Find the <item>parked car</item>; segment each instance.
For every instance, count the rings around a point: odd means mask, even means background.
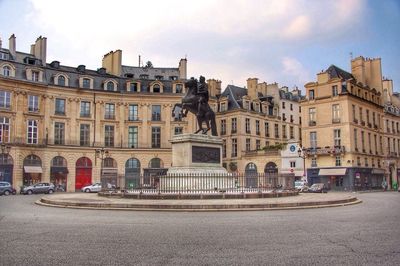
[[[295,189],[296,189],[300,192],[306,192],[308,189],[307,183],[304,181],[302,181],[298,180],[300,181],[295,181]]]
[[[102,187],[101,184],[102,183],[95,183],[90,185],[89,185],[81,188],[81,191],[84,192],[88,193],[93,192],[100,192]]]
[[[36,184],[28,186],[25,186],[21,188],[21,194],[26,194],[30,195],[34,193],[40,193],[51,194],[55,191],[55,187],[54,184],[50,183],[36,183]]]
[[[310,187],[308,188],[308,192],[319,193],[327,193],[328,191],[328,187],[323,183],[316,183],[314,184]]]
[[[16,191],[9,182],[1,181],[0,184],[0,195],[5,195],[7,196],[11,194],[15,195],[16,193]]]

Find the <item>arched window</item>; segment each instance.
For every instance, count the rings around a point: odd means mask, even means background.
[[[65,86],[65,77],[60,75],[58,78],[57,84],[61,86]]]
[[[52,159],[51,166],[58,167],[67,167],[67,162],[65,158],[61,156],[57,156]]]
[[[11,72],[11,68],[8,66],[4,66],[3,69],[3,75],[6,76],[10,76]]]
[[[23,165],[26,166],[41,166],[42,164],[41,159],[37,156],[32,154],[25,157],[25,158],[23,162]]]
[[[153,87],[153,92],[156,93],[160,93],[161,92],[160,85],[159,84],[155,84]]]
[[[149,163],[149,168],[163,168],[163,163],[161,159],[157,158],[153,158]]]
[[[107,157],[109,158],[105,158],[103,162],[103,167],[106,168],[117,168],[117,163],[113,158]]]
[[[107,82],[107,91],[114,91],[114,83],[112,81],[108,81],[110,82]]]
[[[134,158],[131,158],[126,161],[125,168],[132,169],[140,169],[140,161],[138,159]]]

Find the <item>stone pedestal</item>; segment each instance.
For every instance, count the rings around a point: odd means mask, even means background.
[[[171,141],[172,145],[172,166],[168,171],[168,175],[179,174],[206,174],[204,175],[213,174],[227,174],[226,169],[222,167],[222,138],[215,136],[211,136],[199,134],[181,134],[173,136]]]

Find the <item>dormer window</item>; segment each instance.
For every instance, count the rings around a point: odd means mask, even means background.
[[[61,75],[60,75],[57,80],[57,85],[61,86],[65,86],[65,77]]]
[[[220,111],[222,112],[226,111],[226,103],[221,103],[220,107]]]
[[[183,93],[183,85],[181,84],[176,84],[176,93]]]
[[[39,81],[39,71],[32,71],[32,73],[31,80],[37,82]]]
[[[9,75],[10,77],[11,70],[12,69],[8,66],[4,66],[3,69],[3,75],[8,77]]]
[[[160,85],[159,84],[155,84],[153,87],[153,92],[156,93],[160,93],[161,92],[160,89]]]
[[[140,79],[148,79],[149,77],[149,75],[145,74],[141,74],[140,77]]]
[[[12,65],[7,63],[0,66],[1,72],[2,75],[8,77],[14,77],[15,75],[15,67]]]
[[[107,83],[107,91],[114,91],[114,83],[110,81],[108,82]]]
[[[134,74],[128,73],[126,73],[125,76],[127,78],[134,78]]]
[[[8,60],[9,58],[9,54],[2,52],[0,52],[0,59],[4,60]]]
[[[176,76],[169,76],[169,80],[173,80],[171,81],[176,80],[179,78]]]
[[[136,92],[140,91],[138,89],[138,83],[134,82],[131,82],[129,85],[129,90],[132,92]]]
[[[163,76],[159,75],[156,75],[155,78],[157,80],[163,80]]]
[[[309,90],[309,100],[313,100],[315,97],[314,90]]]
[[[85,88],[90,88],[90,79],[88,78],[83,78],[82,83],[82,87]]]

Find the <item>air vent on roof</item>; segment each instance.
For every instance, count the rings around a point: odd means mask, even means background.
[[[79,65],[77,68],[78,71],[81,72],[85,72],[85,65]]]
[[[58,61],[53,61],[50,63],[51,67],[58,69],[60,65],[60,62]]]
[[[105,75],[106,73],[106,68],[99,68],[98,70],[97,68],[97,73],[101,75]]]

